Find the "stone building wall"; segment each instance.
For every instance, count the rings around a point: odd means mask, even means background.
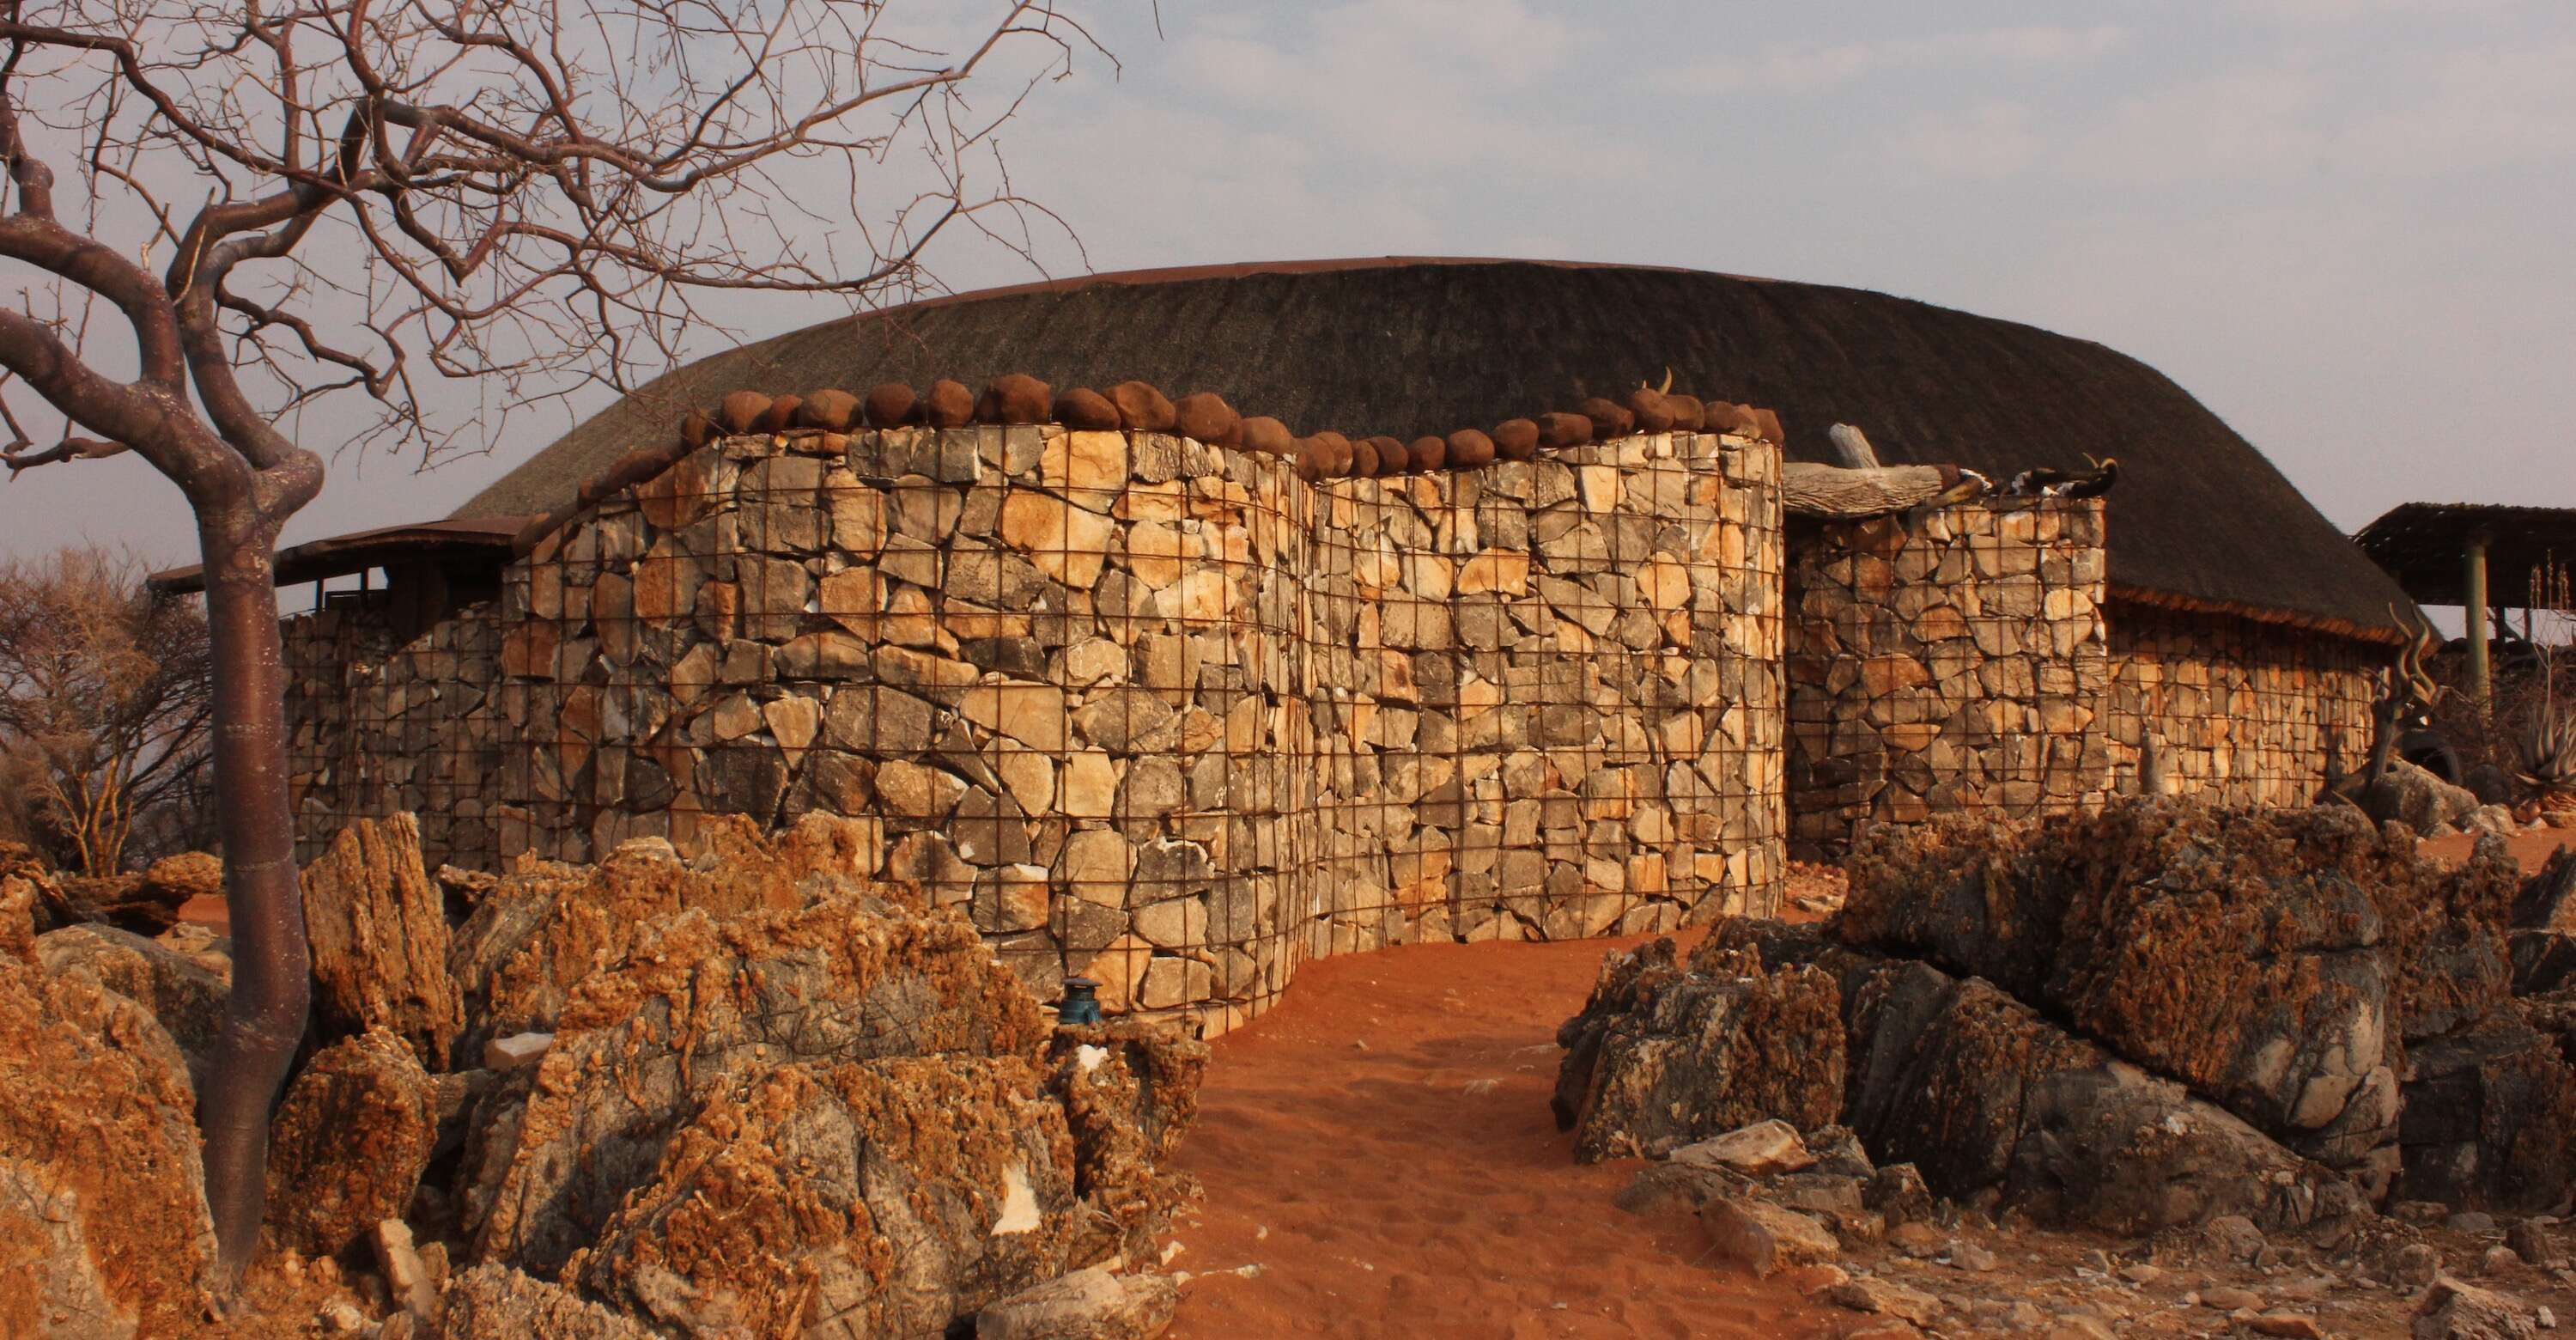
[[[2359,767],[2369,755],[2374,676],[2390,660],[2387,648],[2219,615],[2170,610],[2131,601],[2115,601],[2110,622],[2111,682],[2105,727],[2124,791],[2137,788],[2142,746],[2152,738],[2162,754],[2167,791],[2228,803],[2305,804],[2312,800],[2329,775]]]
[[[1227,1028],[1273,1001],[1303,958],[1419,938],[1580,934],[1776,906],[1782,869],[1777,691],[1778,450],[1766,442],[1693,434],[1631,437],[1540,462],[1442,474],[1304,483],[1281,460],[1163,435],[991,426],[729,437],[562,527],[506,572],[498,615],[457,619],[382,660],[338,741],[321,725],[297,746],[307,764],[400,751],[478,762],[478,807],[438,858],[589,857],[635,837],[691,841],[701,816],[726,811],[781,824],[815,807],[866,818],[874,829],[853,861],[962,905],[1042,998],[1070,971],[1102,979],[1105,1003]],[[428,779],[311,766],[310,819],[340,818],[431,797]],[[487,694],[419,714],[412,685],[443,655]]]
[[[1802,523],[1790,536],[1788,664],[1788,787],[1792,853],[1803,859],[1836,859],[1862,822],[1918,823],[1937,811],[1985,811],[2008,817],[2063,812],[2099,802],[2113,792],[2113,752],[2097,727],[2109,682],[2103,502],[2035,499],[1974,503],[1852,522]]]
[[[497,713],[500,680],[496,612],[490,605],[467,608],[406,645],[396,646],[387,621],[363,604],[338,604],[284,621],[284,657],[289,676],[290,798],[299,817],[297,860],[311,863],[349,817],[409,811],[418,816],[424,852],[471,868],[494,869],[500,858],[491,781],[504,748]]]
[[[1686,434],[1633,437],[1475,471],[1332,483],[1323,493],[1309,587],[1310,667],[1322,783],[1320,888],[1334,903],[1315,925],[1310,953],[1346,952],[1410,940],[1564,938],[1673,928],[1722,913],[1776,910],[1783,877],[1778,584],[1780,561],[1778,454],[1767,446]]]

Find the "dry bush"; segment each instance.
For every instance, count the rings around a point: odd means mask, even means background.
[[[63,549],[43,560],[0,562],[0,746],[9,760],[0,770],[0,824],[27,829],[26,841],[90,875],[112,874],[124,868],[137,820],[156,808],[187,802],[208,752],[211,681],[206,622],[191,601],[150,592],[134,559],[88,546]]]

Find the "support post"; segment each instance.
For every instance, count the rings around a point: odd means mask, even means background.
[[[2468,645],[2470,693],[2481,714],[2486,713],[2490,699],[2490,685],[2486,537],[2478,534],[2470,539],[2465,552],[2464,631]]]

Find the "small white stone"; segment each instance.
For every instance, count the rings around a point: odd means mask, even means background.
[[[493,1039],[486,1043],[483,1054],[483,1062],[486,1069],[501,1072],[509,1072],[534,1064],[544,1056],[551,1047],[555,1035],[551,1033],[531,1031]]]

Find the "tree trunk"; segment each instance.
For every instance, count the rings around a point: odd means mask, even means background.
[[[1887,514],[1920,504],[1942,493],[1957,477],[1936,466],[1905,466],[1853,469],[1810,462],[1789,462],[1782,469],[1784,506],[1789,515],[1830,519],[1855,519]]]
[[[306,1025],[309,972],[289,785],[283,651],[274,583],[274,525],[227,527],[213,517],[200,523],[211,651],[214,731],[212,753],[232,941],[233,975],[223,1028],[200,1098],[207,1192],[225,1287],[235,1287],[256,1251],[262,1219],[269,1116]]]

